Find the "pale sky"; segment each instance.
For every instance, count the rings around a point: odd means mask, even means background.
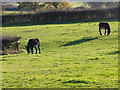
[[[39,1],[46,2],[60,2],[62,0],[0,0],[3,2],[29,2],[34,1],[41,2]],[[119,2],[120,0],[68,0],[70,1],[83,2]]]

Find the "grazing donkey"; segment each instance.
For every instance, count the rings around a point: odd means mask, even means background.
[[[106,36],[106,29],[107,31],[107,35],[110,35],[110,27],[108,23],[106,23],[100,22],[99,25],[99,31],[101,36],[102,34],[101,30],[104,29],[105,31],[105,33],[104,33]]]
[[[30,49],[32,54],[33,54],[33,48],[35,48],[36,52],[37,55],[37,47],[39,51],[39,55],[41,53],[40,50],[40,43],[39,39],[35,38],[37,39],[29,39],[28,42],[27,47],[26,45],[27,53],[30,54]]]

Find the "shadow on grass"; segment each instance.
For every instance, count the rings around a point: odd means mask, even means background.
[[[91,41],[99,38],[97,37],[93,38],[85,38],[73,41],[66,44],[60,46],[67,46],[76,45],[77,44],[86,42]]]
[[[0,60],[1,61],[7,61],[7,59],[3,59],[5,58],[1,59]]]
[[[83,83],[88,84],[89,82],[88,81],[80,80],[81,81],[75,80],[70,80],[62,83]]]
[[[106,19],[102,18],[104,19],[99,19],[95,20],[97,19],[93,20],[75,20],[61,21],[46,21],[32,22],[20,23],[6,24],[7,25],[2,24],[2,27],[8,27],[21,26],[26,26],[39,25],[45,25],[52,24],[50,25],[55,24],[67,24],[80,23],[84,23],[95,22],[108,21],[106,22],[110,21],[108,22],[118,21],[118,19],[113,19],[115,18],[111,19]]]
[[[109,53],[107,53],[111,55],[120,54],[120,51],[114,51]]]

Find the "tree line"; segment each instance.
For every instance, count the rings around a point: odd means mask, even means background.
[[[70,2],[18,2],[19,6],[18,7],[20,11],[33,11],[31,10],[36,11],[41,11],[47,9],[55,9],[60,10],[58,9],[62,10],[66,10],[72,8],[72,6],[68,3]]]
[[[64,2],[18,2],[19,6],[18,7],[20,11],[31,11],[31,10],[35,11],[39,11],[39,12],[43,10],[48,9],[48,10],[51,9],[51,10],[54,9],[61,10],[65,10],[72,9],[72,7],[69,1],[64,0]],[[114,8],[118,6],[118,2],[82,2],[84,5],[84,7],[88,7],[92,9],[107,8]]]

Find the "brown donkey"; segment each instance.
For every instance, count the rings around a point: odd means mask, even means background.
[[[30,50],[33,55],[33,48],[35,48],[36,52],[37,55],[37,48],[39,51],[39,55],[41,53],[40,50],[40,43],[39,39],[35,38],[37,39],[29,39],[26,47],[28,55],[29,53],[30,55]]]
[[[100,22],[99,25],[99,31],[101,36],[102,34],[101,30],[104,29],[105,31],[105,33],[104,33],[106,36],[106,29],[107,31],[107,35],[110,35],[110,27],[108,23],[106,23]]]

